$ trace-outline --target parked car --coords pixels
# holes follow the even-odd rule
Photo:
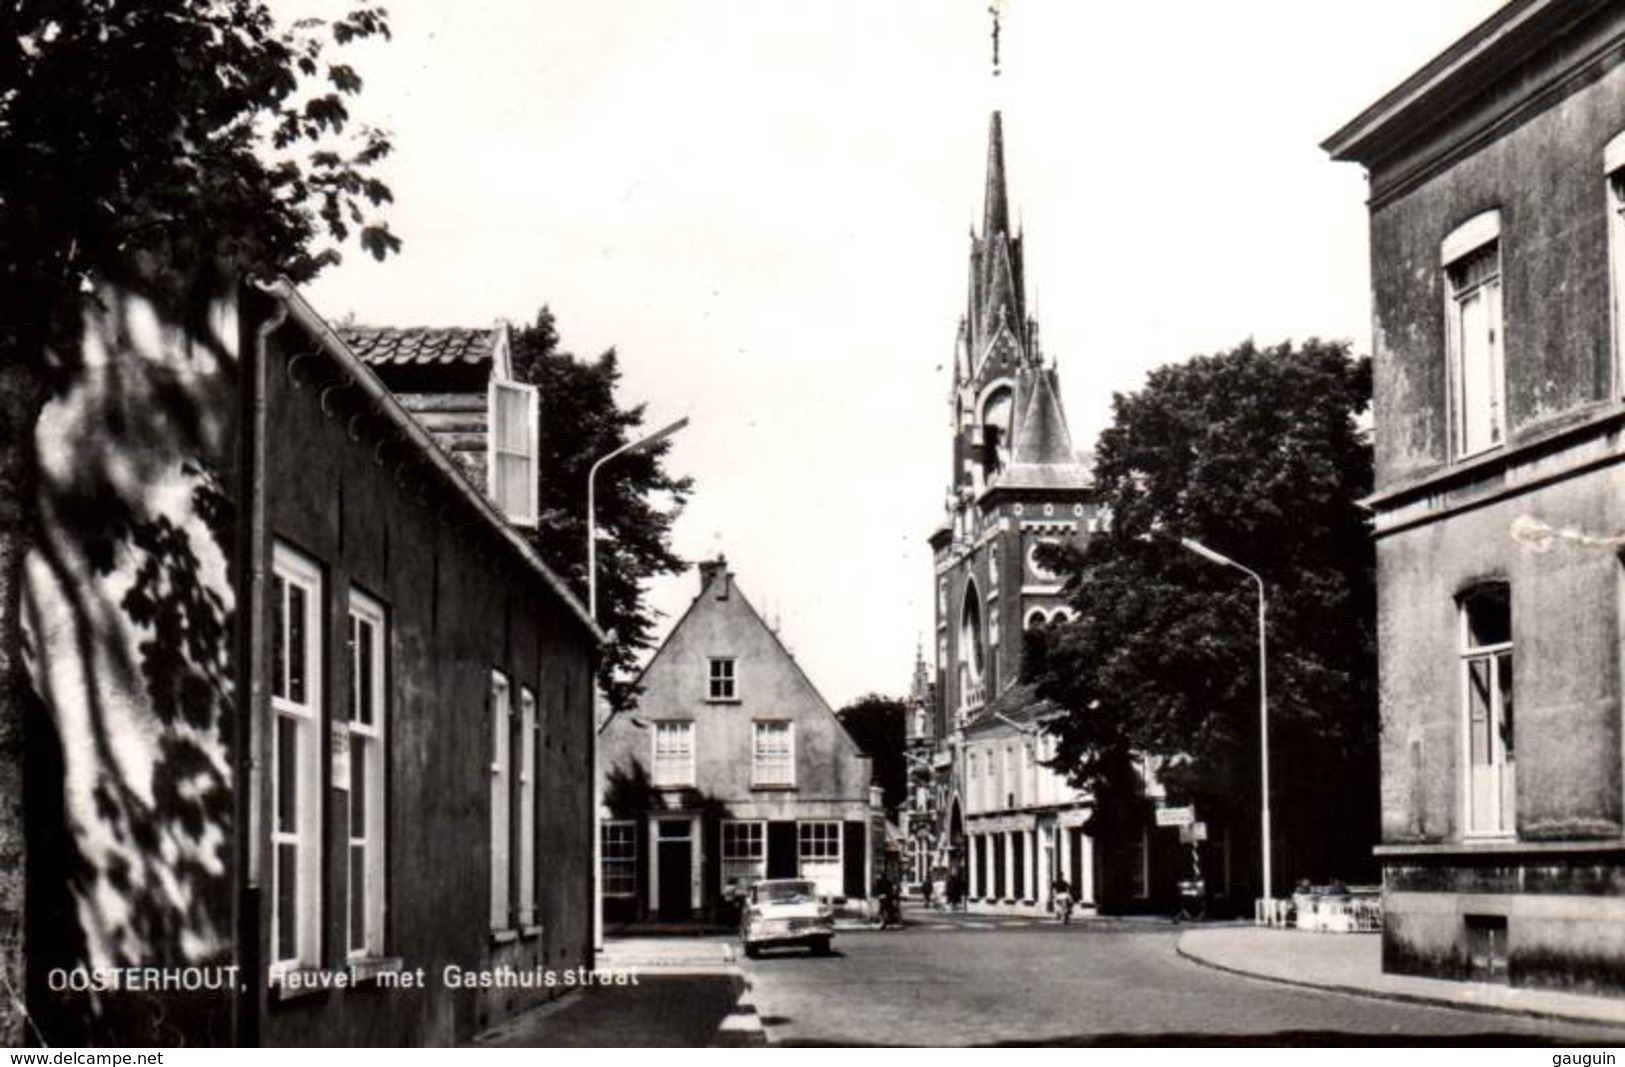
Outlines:
[[[815,882],[798,879],[770,879],[757,882],[747,890],[741,919],[740,936],[746,955],[754,959],[762,948],[804,945],[820,956],[829,952],[834,932],[833,908],[819,896]]]

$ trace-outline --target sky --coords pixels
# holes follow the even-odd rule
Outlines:
[[[381,265],[356,250],[306,291],[325,316],[395,326],[524,323],[549,304],[566,348],[586,358],[615,347],[623,366],[622,404],[646,403],[650,428],[686,414],[667,466],[696,480],[695,494],[673,528],[677,554],[695,561],[725,553],[741,586],[836,708],[867,692],[905,694],[918,645],[932,630],[930,532],[941,519],[949,471],[948,399],[955,328],[964,308],[970,226],[979,223],[989,111],[1002,109],[1011,209],[1025,231],[1029,296],[1046,353],[1056,358],[1075,445],[1087,449],[1110,421],[1112,394],[1140,389],[1149,368],[1239,344],[1323,336],[1370,348],[1365,180],[1360,167],[1330,162],[1318,143],[1499,6],[1497,0],[1175,0],[1154,4],[1004,0],[1000,78],[991,77],[987,0],[391,0],[392,40],[354,53],[366,87],[353,113],[392,132],[397,150],[382,173],[397,198],[388,216],[405,249]],[[664,634],[698,590],[692,570],[650,587]],[[279,11],[339,10],[345,0],[274,0]]]

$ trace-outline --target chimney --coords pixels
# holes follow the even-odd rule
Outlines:
[[[729,574],[725,557],[720,552],[715,561],[703,561],[698,564],[700,574],[702,594],[713,585],[713,579],[721,579],[717,582],[716,599],[727,600],[729,591]]]

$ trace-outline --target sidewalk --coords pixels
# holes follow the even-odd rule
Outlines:
[[[481,1047],[652,1047],[759,1046],[765,1043],[765,1031],[753,1005],[747,1000],[747,984],[735,965],[735,950],[731,942],[714,938],[664,937],[607,940],[597,963],[597,973],[623,973],[636,979],[632,984],[594,987],[571,992],[478,1035],[472,1044]]]
[[[1319,933],[1238,925],[1189,928],[1176,942],[1179,954],[1197,963],[1225,971],[1273,981],[1394,1000],[1625,1027],[1625,1000],[1511,987],[1497,984],[1460,982],[1386,974],[1381,971],[1381,939],[1378,935]]]

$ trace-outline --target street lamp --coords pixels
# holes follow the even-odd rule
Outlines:
[[[1258,593],[1259,700],[1261,775],[1261,815],[1263,882],[1263,897],[1266,903],[1273,900],[1271,845],[1270,779],[1269,766],[1267,678],[1266,601],[1264,581],[1255,571],[1192,539],[1182,537],[1179,542],[1186,549],[1210,561],[1245,573],[1256,583]]]
[[[587,574],[589,615],[597,623],[596,602],[596,508],[595,487],[596,477],[601,467],[620,456],[645,449],[671,436],[685,427],[689,420],[684,416],[642,438],[619,447],[597,460],[589,470],[587,489]]]
[[[688,424],[688,418],[684,416],[642,438],[619,447],[597,460],[590,468],[587,483],[587,578],[589,615],[594,624],[598,622],[596,607],[596,508],[595,481],[600,468],[617,457],[647,448],[673,435]],[[593,827],[592,920],[593,946],[595,952],[603,950],[602,831],[603,777],[598,768],[597,737],[608,724],[608,720],[601,726],[597,724],[597,702],[595,685],[593,751],[592,758],[593,804],[592,815]]]

